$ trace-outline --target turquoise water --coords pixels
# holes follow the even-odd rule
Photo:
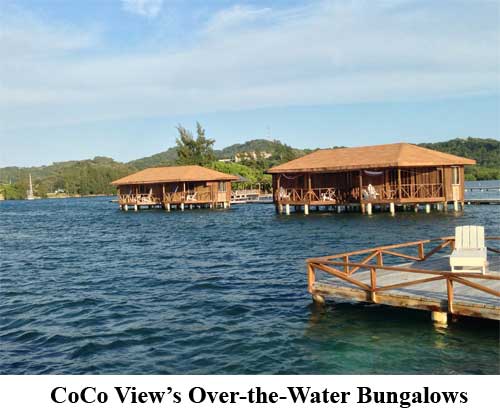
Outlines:
[[[272,205],[239,205],[228,210],[160,211],[122,212],[106,198],[0,202],[0,372],[10,374],[70,373],[75,374],[227,374],[258,373],[316,374],[411,373],[445,374],[464,373],[499,373],[499,322],[463,319],[444,329],[435,329],[426,312],[347,303],[329,303],[323,308],[314,306],[306,291],[305,258],[385,244],[450,235],[457,224],[482,224],[489,235],[499,234],[500,215],[498,206],[469,206],[464,213],[398,213],[394,218],[386,213],[377,213],[370,217],[357,214],[322,214],[277,216]]]

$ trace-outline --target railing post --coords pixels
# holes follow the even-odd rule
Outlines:
[[[349,256],[347,255],[343,257],[344,263],[344,272],[347,274],[345,275],[349,275]]]
[[[448,312],[452,314],[453,314],[453,282],[451,279],[447,278],[447,294]]]
[[[383,257],[382,253],[383,253],[381,249],[377,255],[377,265],[379,266],[383,266]]]
[[[425,256],[424,249],[424,245],[423,243],[419,243],[418,246],[418,254],[420,259],[423,260],[424,260]]]
[[[313,287],[315,280],[315,269],[311,263],[308,263],[307,266],[308,287],[308,290],[312,295],[313,291]]]
[[[371,287],[371,298],[374,303],[376,303],[376,291],[375,293],[376,285],[376,268],[371,267],[370,269]]]

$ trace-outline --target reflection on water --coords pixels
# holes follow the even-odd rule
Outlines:
[[[285,373],[354,374],[373,373],[499,373],[498,322],[464,319],[449,324],[447,329],[435,329],[428,312],[362,304],[329,301],[324,307],[312,304],[306,288],[305,258],[393,243],[450,235],[457,224],[483,224],[488,235],[498,234],[500,215],[496,206],[469,206],[464,213],[399,213],[393,217],[384,212],[370,217],[357,214],[323,214],[277,216],[272,205],[240,205],[228,210],[201,210],[168,213],[158,210],[123,213],[105,199],[69,199],[0,203],[0,239],[2,263],[0,267],[0,372],[5,373],[127,373],[198,374]]]

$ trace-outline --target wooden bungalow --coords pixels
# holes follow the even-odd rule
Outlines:
[[[394,214],[397,206],[405,208],[410,207],[416,211],[422,203],[428,213],[434,203],[438,209],[446,208],[449,202],[453,202],[455,210],[464,205],[464,165],[476,164],[474,160],[448,154],[405,143],[371,146],[320,150],[270,169],[266,172],[272,174],[273,188],[273,198],[278,211],[289,214],[291,205],[307,214],[311,206],[324,207],[333,207],[340,211],[353,208],[371,214],[373,206],[389,210]]]
[[[226,208],[230,207],[231,191],[231,182],[237,180],[238,177],[199,166],[175,166],[173,167],[165,167],[149,168],[112,182],[118,189],[118,202],[121,209],[126,210],[131,206],[137,211],[141,206],[154,207],[162,207],[169,211],[173,207],[184,210],[185,206],[192,207],[205,207],[214,208],[219,207]]]

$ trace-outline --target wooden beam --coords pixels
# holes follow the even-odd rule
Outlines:
[[[368,256],[360,262],[358,263],[363,264],[365,264],[371,260],[373,258],[379,254],[379,251],[377,250]],[[351,270],[350,274],[352,275],[353,274],[361,268],[359,267],[355,267]]]
[[[446,240],[446,241],[432,249],[432,250],[425,255],[423,260],[425,260],[439,251],[450,244],[451,240]]]
[[[314,263],[313,266],[327,273],[331,274],[344,280],[349,283],[351,283],[361,288],[362,289],[369,291],[371,290],[370,286],[351,277],[346,276],[344,273],[336,269],[327,266],[322,264],[318,264]]]
[[[459,276],[453,276],[453,280],[457,282],[486,293],[491,294],[495,296],[500,297],[500,292],[490,288],[484,286],[477,283],[471,282]]]
[[[393,251],[391,250],[384,250],[384,253],[387,254],[404,258],[417,261],[421,260],[421,258],[420,257],[416,257],[402,253]]]

